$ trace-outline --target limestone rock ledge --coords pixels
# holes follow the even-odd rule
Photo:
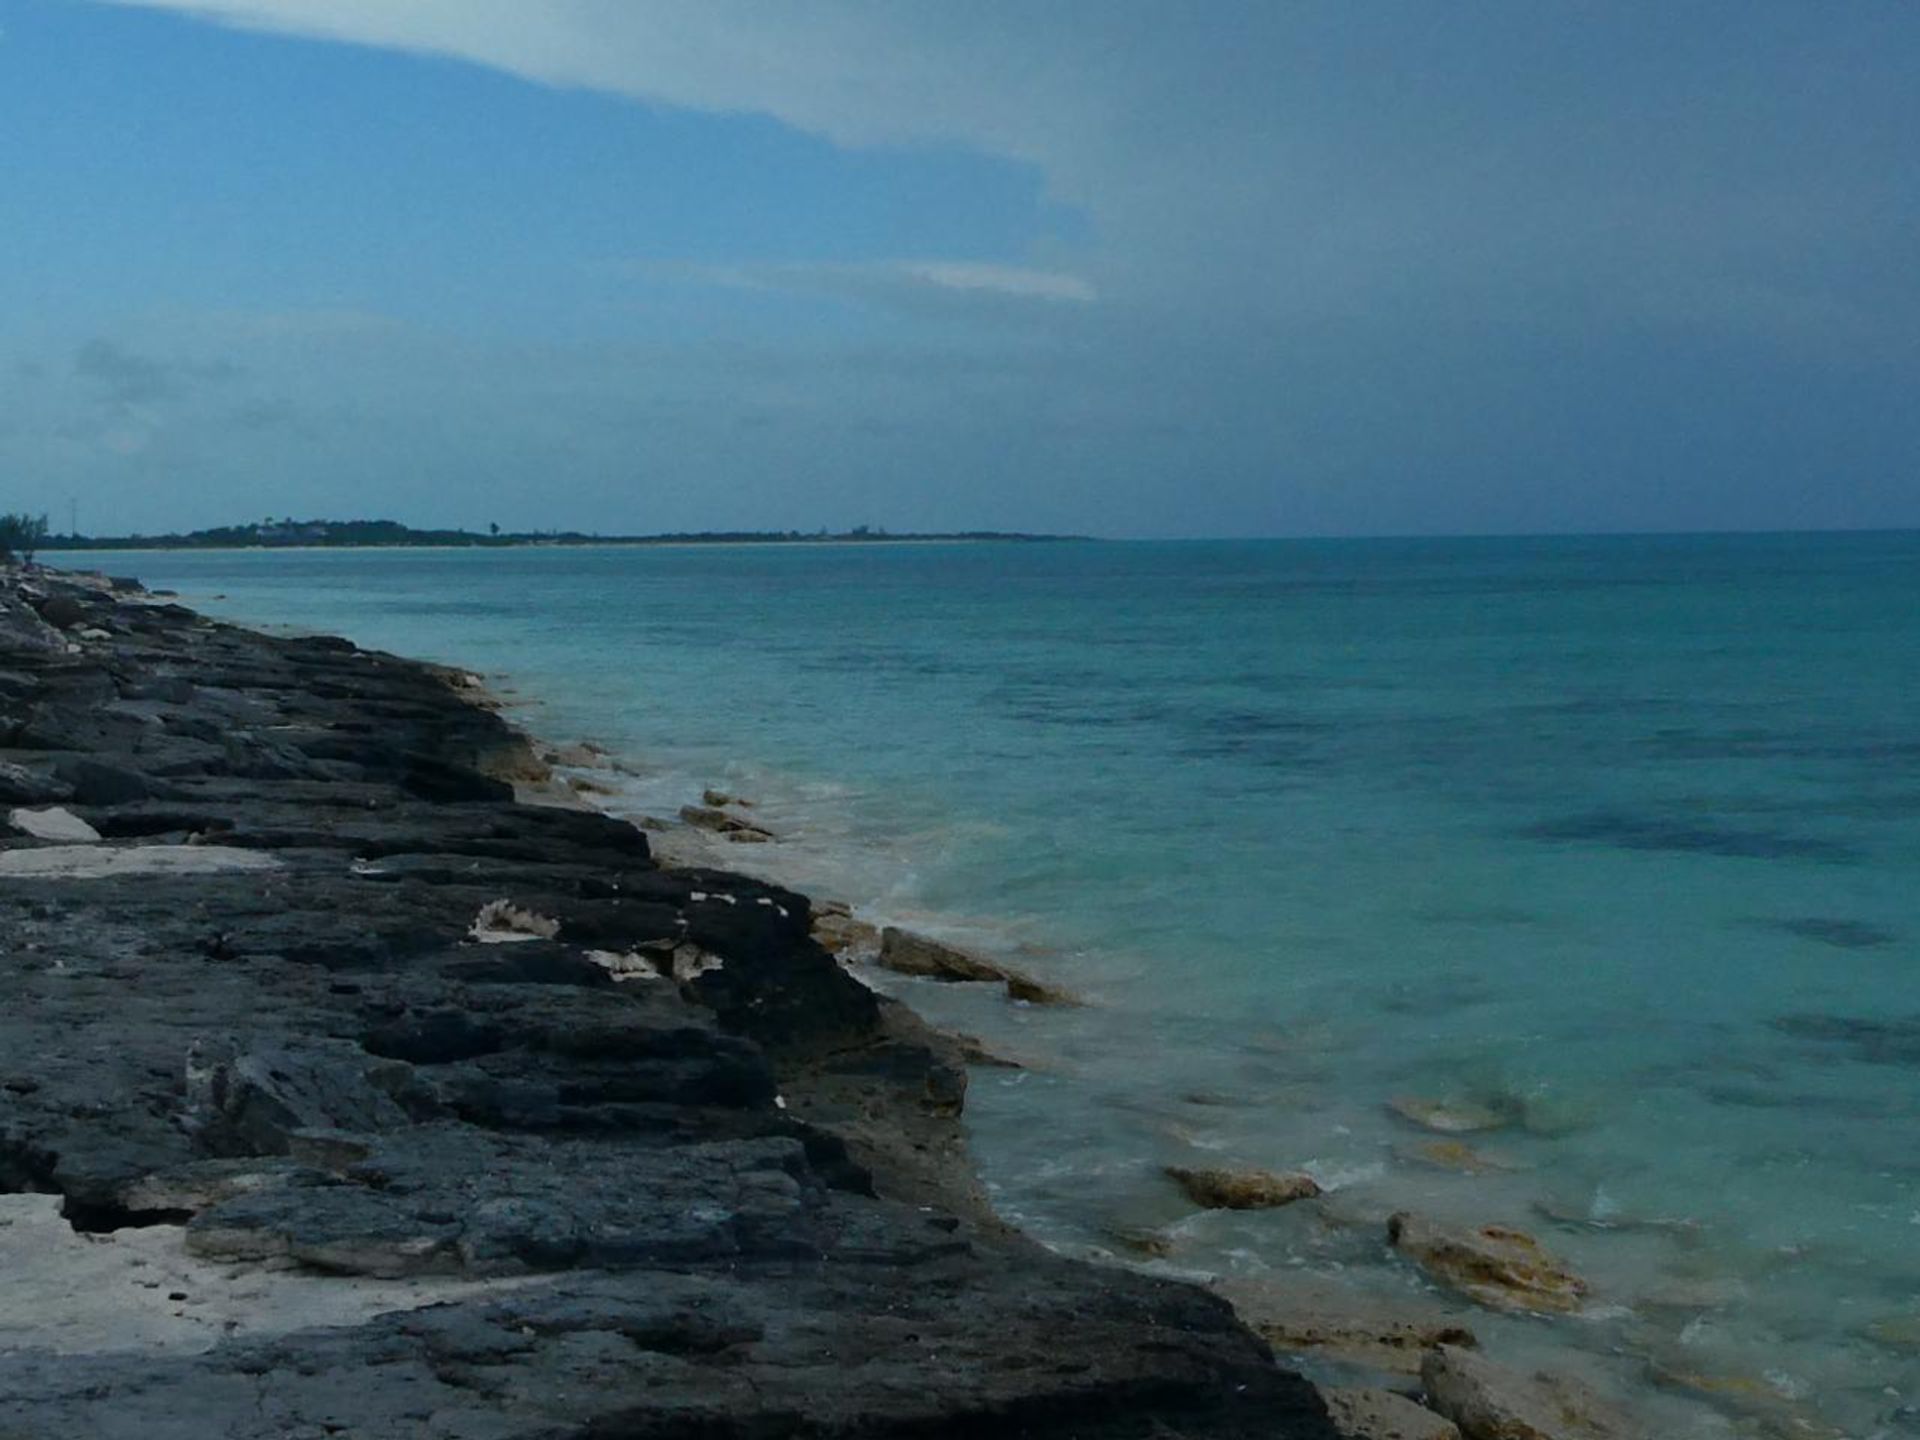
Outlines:
[[[1057,1258],[997,1222],[978,1197],[957,1119],[967,1075],[956,1045],[851,979],[814,940],[806,897],[721,871],[662,868],[636,827],[586,810],[516,803],[528,743],[445,672],[322,637],[272,637],[214,623],[120,581],[0,571],[0,801],[70,814],[62,837],[12,829],[0,853],[0,1273],[9,1279],[0,1343],[0,1434],[173,1438],[830,1436],[1333,1437],[1321,1400],[1216,1298],[1190,1286]]]

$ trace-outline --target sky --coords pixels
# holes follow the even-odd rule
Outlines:
[[[56,530],[143,534],[284,515],[517,529],[1024,529],[1151,537],[1904,527],[1920,523],[1920,6],[1795,0],[1417,0],[251,0],[0,0],[0,508],[49,512]]]

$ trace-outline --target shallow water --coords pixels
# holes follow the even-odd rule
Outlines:
[[[1817,1413],[1853,1435],[1912,1433],[1920,1357],[1863,1333],[1920,1308],[1920,535],[1806,537],[166,554],[79,557],[240,620],[300,625],[506,677],[541,734],[592,737],[640,765],[614,804],[664,814],[715,782],[752,797],[785,844],[736,857],[868,911],[1004,952],[1092,1002],[1072,1010],[1014,1008],[965,987],[908,986],[920,1007],[1036,1065],[977,1074],[969,1115],[985,1174],[1005,1212],[1064,1247],[1110,1247],[1115,1227],[1174,1224],[1173,1267],[1202,1272],[1337,1271],[1392,1290],[1412,1282],[1385,1251],[1378,1221],[1396,1207],[1525,1225],[1578,1265],[1595,1286],[1591,1319],[1490,1323],[1512,1345],[1573,1342],[1629,1377],[1648,1369],[1706,1377],[1754,1413]],[[1193,1161],[1309,1167],[1332,1189],[1332,1225],[1303,1210],[1191,1217],[1157,1169]],[[1434,1165],[1384,1102],[1402,1094],[1493,1106],[1505,1128],[1463,1138],[1501,1167],[1466,1176]]]

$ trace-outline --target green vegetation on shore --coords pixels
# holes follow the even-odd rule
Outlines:
[[[17,557],[31,562],[37,550],[44,545],[47,534],[47,519],[43,516],[33,516],[22,513],[0,514],[0,561],[9,561]]]
[[[85,536],[74,534],[46,536],[43,543],[48,550],[289,548],[296,547],[473,547],[696,544],[703,543],[827,543],[917,541],[1039,542],[1082,539],[1087,537],[990,531],[897,534],[864,525],[848,531],[712,531],[630,535],[599,535],[575,531],[509,532],[492,525],[486,533],[459,529],[419,529],[389,520],[268,520],[261,522],[158,535]]]

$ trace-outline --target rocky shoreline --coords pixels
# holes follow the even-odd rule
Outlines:
[[[528,742],[445,672],[326,638],[279,638],[216,623],[120,581],[14,570],[0,580],[0,790],[9,818],[0,861],[7,1008],[0,1024],[0,1435],[230,1436],[1336,1436],[1320,1398],[1216,1297],[1188,1285],[1059,1258],[995,1221],[976,1190],[958,1122],[967,1073],[959,1047],[849,976],[813,939],[807,898],[724,871],[663,867],[640,829],[592,811],[516,799]]]

